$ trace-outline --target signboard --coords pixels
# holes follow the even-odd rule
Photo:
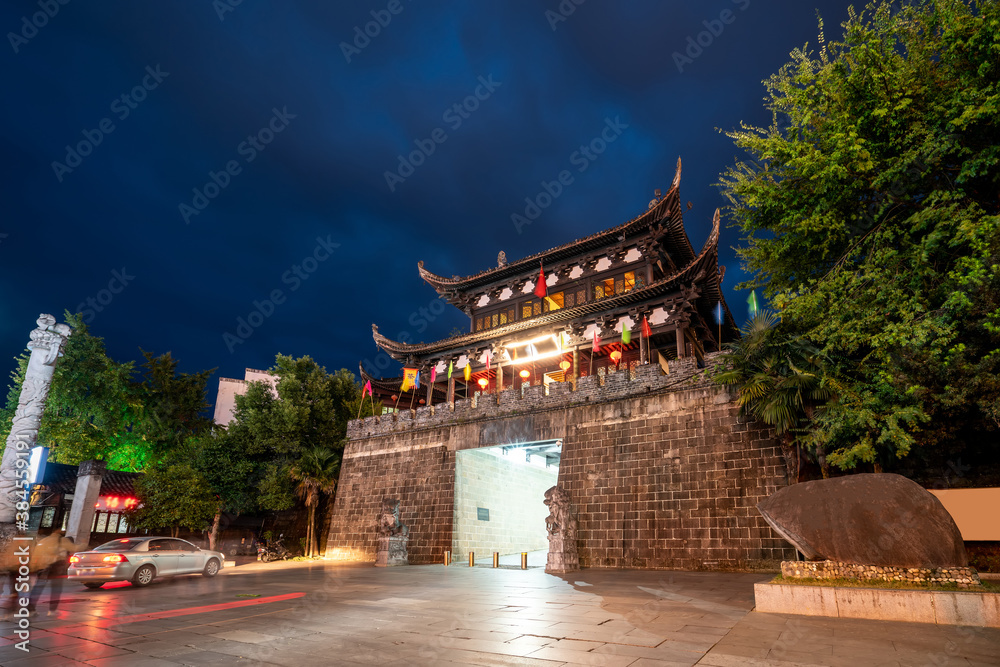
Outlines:
[[[489,509],[485,508],[477,507],[477,519],[481,521],[489,521]]]

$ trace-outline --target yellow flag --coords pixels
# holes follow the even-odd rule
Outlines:
[[[467,383],[471,378],[471,364],[469,363],[468,362],[464,368],[464,378]]]
[[[403,392],[407,391],[415,385],[415,380],[418,369],[412,368],[404,368],[403,384],[402,385],[400,391]]]

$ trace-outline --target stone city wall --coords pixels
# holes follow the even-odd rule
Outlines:
[[[772,566],[795,555],[791,547],[768,526],[754,506],[787,482],[782,454],[770,428],[743,420],[731,395],[694,367],[694,358],[671,363],[669,375],[663,375],[656,364],[638,366],[635,371],[580,378],[575,392],[569,382],[528,388],[522,398],[519,389],[457,401],[454,407],[442,405],[352,422],[331,523],[327,557],[370,562],[375,554],[374,522],[384,497],[399,497],[403,522],[411,526],[410,563],[438,562],[452,546],[456,451],[486,446],[555,439],[563,440],[559,484],[567,490],[578,511],[580,562],[585,567],[721,569]]]

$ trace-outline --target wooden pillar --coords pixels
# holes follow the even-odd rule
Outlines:
[[[686,327],[680,323],[676,327],[676,350],[678,358],[685,358],[685,331]]]
[[[498,362],[496,372],[496,389],[497,399],[499,403],[499,396],[503,386],[503,367]]]
[[[575,346],[572,355],[572,374],[571,378],[573,391],[576,391],[578,378],[580,377],[579,370],[579,346]]]
[[[452,378],[448,378],[447,401],[453,408],[455,400],[455,377],[450,377]]]

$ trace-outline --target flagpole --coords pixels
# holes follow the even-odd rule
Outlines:
[[[374,400],[373,393],[369,394],[372,404],[372,410],[373,416],[381,416],[379,415],[375,415]]]
[[[394,406],[394,411],[398,411],[398,404],[402,396],[403,390],[402,392],[402,387],[405,382],[405,376],[402,384],[401,382],[400,392],[398,396],[397,397],[396,402]]]

